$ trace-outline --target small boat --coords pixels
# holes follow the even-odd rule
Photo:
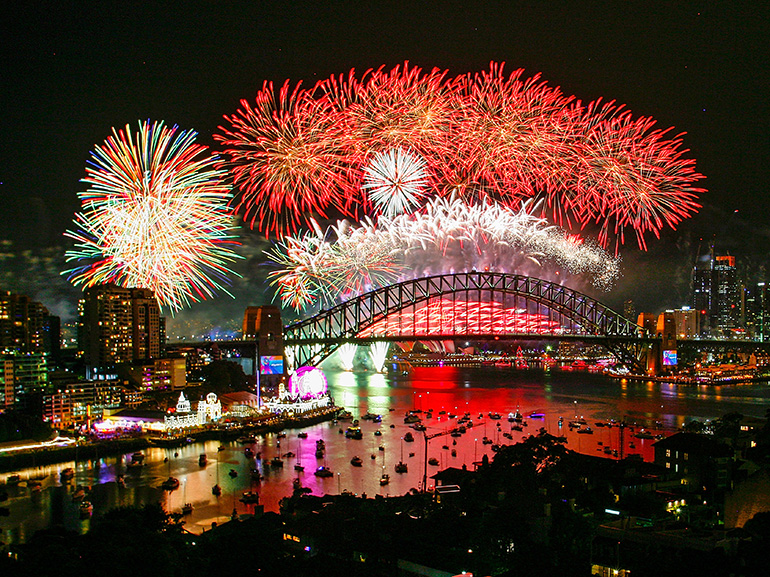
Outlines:
[[[79,515],[81,519],[87,519],[91,517],[93,512],[93,506],[91,502],[87,501],[82,501],[79,507]]]
[[[276,456],[271,459],[270,464],[273,467],[283,467],[283,461],[280,457]]]
[[[439,464],[438,458],[432,457],[428,460],[428,464],[434,466],[438,466]]]
[[[379,483],[382,486],[389,484],[389,476],[387,473],[383,473],[381,476]]]
[[[242,444],[251,444],[255,443],[256,440],[254,436],[242,436],[237,439],[238,442]]]
[[[415,455],[415,453],[414,452],[410,452],[408,456],[410,457],[414,457]]]
[[[254,454],[253,450],[249,447],[247,447],[244,451],[245,456],[250,459],[254,457]]]
[[[14,475],[9,475],[6,479],[6,484],[9,485],[14,485],[18,484],[21,480],[21,479],[20,475],[16,474],[12,474]]]
[[[143,453],[139,452],[136,452],[131,455],[131,457],[130,461],[128,465],[131,466],[139,466],[143,465],[144,458],[145,458]]]
[[[168,491],[172,491],[178,488],[180,484],[179,480],[175,477],[170,476],[161,485],[164,490]]]
[[[355,456],[350,460],[351,465],[357,467],[361,467],[363,463],[363,461],[360,457],[356,456]]]
[[[322,449],[317,449],[315,453],[316,458],[319,459],[323,458],[324,456],[324,450]]]
[[[199,455],[199,461],[198,459],[199,466],[205,467],[207,463],[207,457],[205,453]]]
[[[234,478],[238,476],[238,472],[236,470],[232,469],[230,469],[229,473],[228,473],[231,478]]]
[[[382,445],[381,444],[378,448],[379,451],[385,451],[385,447]]]
[[[251,491],[247,491],[242,494],[240,501],[246,504],[259,504],[260,496],[259,498],[259,493]]]
[[[489,418],[493,420],[497,420],[501,419],[501,415],[498,413],[489,413]]]
[[[405,416],[404,421],[405,424],[417,423],[421,420],[419,416],[413,413],[409,413]]]
[[[653,434],[648,431],[646,431],[643,429],[634,435],[636,438],[643,439],[654,439],[655,437]]]
[[[285,438],[287,433],[281,432],[277,434],[277,438],[280,439]]]
[[[593,430],[589,427],[585,426],[587,427],[582,427],[577,430],[577,433],[580,434],[593,434]]]
[[[220,496],[222,491],[220,486],[217,484],[212,487],[212,494],[217,497]]]
[[[404,441],[407,442],[413,442],[414,440],[414,438],[413,434],[409,431],[405,434],[404,439]]]
[[[517,410],[517,411],[509,413],[508,416],[508,421],[511,422],[520,422],[524,419],[523,418],[522,414]]]
[[[407,473],[408,469],[408,468],[407,464],[401,461],[395,465],[395,472],[399,474],[406,473]]]
[[[185,503],[182,507],[181,511],[184,516],[192,514],[193,510],[193,505],[190,503]]]
[[[382,433],[379,429],[374,432],[374,436],[382,436]]]
[[[314,475],[320,477],[325,478],[333,476],[333,472],[324,466],[319,466],[314,473]]]
[[[350,426],[345,433],[345,437],[347,438],[359,440],[362,439],[363,436],[361,428],[357,426]]]
[[[222,445],[220,445],[219,447],[218,445],[217,451],[224,451],[225,449],[226,448]]]
[[[304,432],[300,432],[299,434],[298,432],[298,438],[306,439],[308,437],[308,433]]]
[[[290,451],[289,451],[281,455],[285,458],[291,458],[296,456],[294,452]]]
[[[64,469],[60,472],[60,479],[61,483],[66,483],[72,480],[75,475],[74,468],[69,467]]]
[[[528,415],[530,419],[544,419],[546,415],[542,412],[532,412]]]
[[[451,455],[452,457],[456,457],[457,456],[457,452],[456,449],[452,449],[451,451]]]

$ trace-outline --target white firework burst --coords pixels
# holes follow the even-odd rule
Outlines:
[[[392,149],[387,151],[375,153],[369,164],[364,170],[364,183],[361,188],[367,193],[368,198],[372,203],[377,214],[383,214],[389,217],[405,213],[420,204],[425,195],[425,189],[428,183],[428,175],[426,171],[426,160],[401,149]]]

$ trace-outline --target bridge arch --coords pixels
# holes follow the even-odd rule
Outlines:
[[[638,368],[640,351],[638,345],[647,335],[643,329],[595,299],[576,290],[545,280],[527,276],[494,272],[467,272],[438,275],[408,280],[375,290],[338,304],[311,317],[288,326],[284,330],[284,345],[294,353],[288,356],[291,366],[317,365],[344,342],[365,343],[380,340],[443,340],[456,338],[517,337],[554,337],[573,338],[588,337],[603,345],[622,362]],[[432,302],[445,307],[444,296],[455,308],[465,306],[465,316],[459,325],[430,324]],[[411,310],[412,326],[400,324],[404,310]],[[537,323],[521,323],[526,315],[535,315]],[[394,327],[387,320],[399,314],[399,324]],[[496,303],[490,307],[470,309],[479,303]],[[418,310],[423,311],[418,323]]]

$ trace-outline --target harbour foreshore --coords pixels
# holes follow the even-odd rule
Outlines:
[[[86,441],[64,447],[51,447],[31,449],[0,453],[0,472],[7,472],[27,468],[76,460],[90,460],[142,450],[154,444],[169,446],[185,444],[189,438],[194,441],[213,440],[231,441],[245,435],[260,435],[292,428],[300,428],[333,419],[339,411],[339,407],[332,406],[315,410],[303,415],[297,415],[290,417],[277,417],[261,420],[256,423],[240,423],[236,425],[184,430],[175,435],[156,437],[146,434],[116,439]]]

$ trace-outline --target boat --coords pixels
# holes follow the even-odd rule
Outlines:
[[[134,452],[131,456],[130,462],[129,462],[128,466],[139,466],[143,465],[143,462],[145,457],[143,453],[139,452]]]
[[[354,439],[358,440],[362,439],[363,436],[361,428],[357,426],[351,426],[346,430],[345,435],[346,438]]]
[[[531,412],[528,418],[533,419],[544,419],[546,415],[542,412]]]
[[[592,431],[591,427],[585,426],[587,427],[582,427],[577,430],[578,435],[579,434],[593,434],[593,429]]]
[[[255,443],[256,440],[254,436],[242,436],[237,439],[238,442],[242,444],[251,444]]]
[[[238,472],[236,470],[232,469],[230,469],[229,473],[228,473],[231,478],[234,478],[238,476]]]
[[[223,451],[225,450],[225,446],[221,445],[219,447],[218,445],[217,451]]]
[[[378,414],[379,415],[375,415],[372,420],[375,423],[381,423],[382,421],[382,416]]]
[[[419,416],[415,414],[410,412],[404,417],[404,423],[406,424],[410,424],[420,422],[420,419],[421,420]]]
[[[212,494],[217,497],[221,495],[221,487],[217,484],[215,484],[212,488]]]
[[[180,484],[179,480],[175,477],[170,476],[161,485],[164,490],[168,491],[172,491],[178,488]]]
[[[438,466],[439,464],[438,458],[432,457],[428,460],[428,464],[434,466]]]
[[[379,416],[375,414],[370,412],[368,412],[361,416],[361,419],[366,420],[372,420],[376,417]]]
[[[199,455],[199,461],[198,459],[199,466],[205,467],[207,463],[207,457],[205,453]]]
[[[319,459],[323,458],[324,456],[324,450],[321,449],[317,449],[315,453],[316,458]]]
[[[304,432],[300,432],[299,434],[298,432],[298,438],[305,439],[308,437],[308,433]]]
[[[6,484],[9,485],[14,485],[18,484],[21,480],[21,479],[20,475],[16,474],[12,474],[14,475],[9,475],[6,479]]]
[[[407,464],[401,461],[395,465],[395,472],[399,474],[406,473],[408,472],[408,468]]]
[[[93,512],[93,506],[91,502],[87,501],[82,501],[79,507],[79,515],[81,519],[86,519],[91,517]]]
[[[508,414],[508,421],[511,422],[521,422],[524,418],[517,408],[516,412],[512,412]]]
[[[239,500],[245,504],[255,504],[253,505],[259,504],[260,497],[259,493],[251,491],[247,491],[242,494],[242,496]]]
[[[360,457],[356,456],[355,456],[350,460],[351,465],[357,467],[361,467],[363,463],[363,461]]]
[[[280,457],[276,456],[271,459],[270,464],[273,467],[283,467],[283,461]]]
[[[382,433],[379,429],[374,432],[374,436],[382,436]]]
[[[314,473],[314,475],[320,477],[324,478],[331,477],[333,476],[333,472],[324,466],[319,466]]]
[[[193,510],[193,505],[190,503],[185,503],[182,507],[181,511],[184,516],[192,514]]]
[[[496,413],[489,413],[489,418],[493,420],[497,420],[501,419],[501,415],[500,414],[495,412]]]
[[[389,476],[387,473],[383,473],[380,478],[379,484],[382,486],[389,484]]]
[[[653,439],[656,437],[651,433],[643,429],[639,432],[634,435],[636,438],[643,439]]]
[[[404,441],[407,442],[412,442],[414,441],[414,437],[412,433],[409,430],[404,436]]]
[[[457,456],[457,452],[456,449],[452,449],[451,451],[451,455],[452,457],[456,457]]]
[[[250,459],[254,457],[254,454],[253,450],[249,447],[247,447],[244,451],[245,456]]]
[[[353,416],[351,412],[346,410],[342,410],[344,411],[340,412],[337,418],[340,420],[350,420],[354,417]]]
[[[60,472],[60,479],[61,483],[65,483],[71,481],[75,475],[74,468],[69,467],[64,469]]]

